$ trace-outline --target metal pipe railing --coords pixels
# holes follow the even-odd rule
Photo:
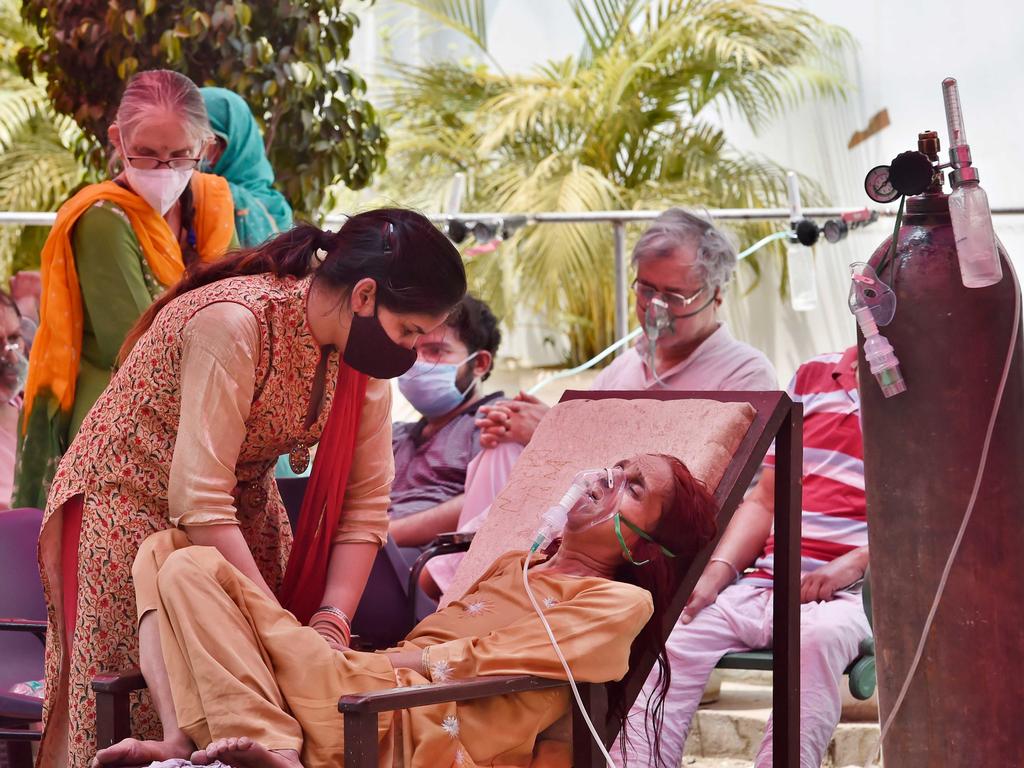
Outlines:
[[[663,212],[658,210],[635,210],[630,211],[544,212],[517,214],[498,212],[487,212],[448,214],[429,214],[428,218],[435,223],[441,224],[452,221],[467,222],[496,222],[515,217],[529,224],[560,223],[612,223],[614,232],[615,338],[622,339],[628,331],[628,272],[626,260],[625,224],[655,220]],[[792,213],[790,208],[748,208],[744,209],[703,209],[704,213],[715,220],[748,221],[789,221]],[[0,225],[52,226],[57,214],[44,212],[16,212],[0,211]],[[837,217],[843,214],[866,211],[865,207],[815,207],[803,209],[802,216],[809,218]],[[1024,207],[992,208],[992,215],[1024,215]],[[341,215],[328,215],[324,221],[327,226],[341,225],[347,217]],[[896,209],[876,209],[879,216],[896,216]]]
[[[629,223],[653,220],[663,212],[659,210],[561,212],[514,214],[506,212],[485,212],[450,214],[428,214],[427,218],[436,223],[444,223],[448,221],[475,222],[483,221],[490,222],[521,215],[529,224],[552,223]],[[716,220],[789,220],[790,208],[766,208],[762,209],[700,209],[703,213]],[[0,225],[52,226],[56,218],[56,213],[48,212],[0,211]],[[864,207],[814,207],[803,209],[803,216],[810,218],[822,218],[868,210]],[[992,215],[1024,215],[1024,207],[996,207],[991,209]],[[342,224],[346,219],[345,215],[328,215],[324,220],[327,225]],[[896,216],[896,208],[878,208],[873,210],[883,217]]]

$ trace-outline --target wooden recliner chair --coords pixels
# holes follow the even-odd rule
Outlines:
[[[774,684],[774,764],[795,766],[799,761],[799,592],[800,476],[802,464],[802,409],[781,392],[712,393],[704,392],[571,392],[545,417],[461,565],[450,594],[469,586],[511,541],[527,544],[543,510],[557,499],[577,470],[645,452],[663,452],[678,456],[713,492],[720,509],[719,530],[724,531],[774,439],[777,453]],[[378,765],[378,713],[444,702],[455,702],[568,685],[563,681],[524,676],[492,676],[347,696],[338,701],[345,728],[345,767],[374,768]],[[134,672],[96,677],[98,747],[106,746],[129,735],[129,693],[145,685],[139,673]],[[581,685],[583,700],[606,746],[618,736],[608,718],[606,688],[602,685]],[[573,714],[573,760],[575,766],[601,766],[604,760],[576,710]],[[698,557],[676,587],[668,614],[678,618],[715,545],[713,541]],[[645,657],[626,674],[628,696],[636,698],[656,660]]]

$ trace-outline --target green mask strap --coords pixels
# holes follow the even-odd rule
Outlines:
[[[629,548],[624,539],[621,529],[621,522],[624,522],[629,528],[643,539],[658,546],[664,555],[671,558],[676,557],[673,553],[665,547],[657,542],[647,533],[627,519],[623,518],[618,512],[614,517],[615,531],[622,550],[629,562],[635,565],[640,566],[647,564],[651,560],[645,560],[641,562],[635,561]]]

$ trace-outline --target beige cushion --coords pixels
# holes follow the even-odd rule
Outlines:
[[[666,453],[677,457],[714,492],[756,413],[750,403],[724,403],[703,399],[676,400],[606,399],[567,401],[554,407],[544,418],[531,441],[515,465],[508,483],[493,503],[488,516],[459,567],[442,603],[462,594],[498,556],[510,550],[528,548],[538,527],[540,515],[560,498],[579,469],[608,466],[621,459],[647,452]]]

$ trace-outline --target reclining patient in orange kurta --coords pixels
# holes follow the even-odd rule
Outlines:
[[[157,605],[163,656],[176,722],[165,722],[164,742],[127,740],[97,753],[98,765],[138,765],[179,756],[203,766],[217,760],[238,768],[317,768],[342,765],[344,734],[336,703],[342,695],[477,676],[519,674],[565,679],[564,671],[523,586],[524,550],[506,552],[463,596],[421,622],[398,647],[376,653],[334,650],[316,630],[306,627],[227,562],[214,548],[191,546],[181,531],[162,531],[145,541],[134,568],[138,605]],[[660,454],[645,454],[619,462],[608,474],[608,486],[592,480],[571,510],[554,554],[531,556],[529,585],[577,681],[602,683],[620,680],[628,670],[632,646],[663,652],[661,618],[679,576],[714,534],[716,509],[711,496],[678,459]],[[381,764],[405,766],[570,765],[568,744],[544,740],[542,733],[568,713],[568,691],[562,687],[468,702],[419,707],[380,717]],[[622,718],[629,709],[622,690],[613,685],[609,693],[610,712]],[[167,754],[167,743],[191,744],[190,754]],[[156,697],[162,681],[148,681]]]

